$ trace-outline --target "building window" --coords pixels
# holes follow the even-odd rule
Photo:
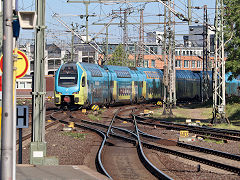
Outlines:
[[[197,61],[197,68],[201,68],[201,61]]]
[[[183,51],[183,56],[185,56],[185,51]]]
[[[151,65],[154,69],[155,67],[155,60],[151,60]]]
[[[146,67],[147,69],[148,65],[148,60],[144,60],[144,67]]]
[[[154,48],[152,47],[150,47],[150,54],[154,54]]]
[[[190,55],[192,56],[193,55],[193,51],[190,51]]]
[[[189,51],[187,51],[187,55],[189,55]]]
[[[184,68],[188,68],[189,66],[189,61],[188,60],[184,60]]]
[[[176,66],[177,68],[181,68],[181,60],[176,60]]]
[[[194,59],[192,62],[192,68],[196,68],[196,61]]]

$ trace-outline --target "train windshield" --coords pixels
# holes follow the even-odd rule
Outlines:
[[[66,64],[65,66],[64,64],[60,70],[59,74],[58,85],[64,87],[72,87],[77,85],[78,77],[78,75],[77,66],[72,64],[73,65],[70,65]]]

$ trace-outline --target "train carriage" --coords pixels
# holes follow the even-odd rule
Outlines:
[[[151,68],[140,68],[139,66],[138,70],[142,75],[144,77],[143,80],[142,94],[145,100],[150,100],[161,99],[162,96],[163,98],[163,85],[162,83],[163,75],[162,71],[157,69]]]
[[[87,96],[87,100],[85,103],[86,106],[88,106],[92,104],[102,104],[102,103],[106,104],[110,101],[109,100],[110,95],[108,91],[109,86],[108,82],[109,82],[108,78],[108,74],[104,69],[99,66],[95,64],[83,63],[79,63],[79,66],[83,69],[86,74],[87,88],[87,94],[84,95]]]
[[[109,74],[108,78],[109,76],[110,90],[109,88],[110,96],[110,101],[111,103],[126,102],[131,102],[132,100],[132,83],[133,79],[135,76],[136,75],[132,73],[128,67],[125,67],[108,65],[103,67]]]
[[[200,88],[201,82],[199,74],[195,73],[191,72],[193,71],[181,70],[177,70],[176,73],[176,83],[177,99],[183,99],[185,100],[192,99],[200,97]]]
[[[233,78],[231,81],[227,79],[233,74],[231,73],[226,73],[226,95],[229,96],[240,96],[240,76],[236,77],[238,78]]]

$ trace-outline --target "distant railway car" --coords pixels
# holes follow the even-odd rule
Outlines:
[[[163,77],[163,73],[161,70],[152,68],[139,68],[141,67],[137,68],[137,69],[140,74],[142,74],[142,78],[139,78],[144,80],[139,82],[141,82],[140,87],[142,87],[142,95],[144,99],[144,100],[148,100],[161,99],[163,96],[163,82],[162,84]]]
[[[187,100],[192,99],[196,99],[200,97],[201,83],[201,81],[200,74],[196,72],[196,73],[186,70],[177,70],[176,73],[176,86],[177,94],[176,92],[177,99],[182,99]]]
[[[238,78],[233,78],[230,82],[228,79],[231,74],[232,73],[226,73],[226,78],[225,76],[226,82],[226,95],[229,96],[240,96],[240,76],[236,77]]]

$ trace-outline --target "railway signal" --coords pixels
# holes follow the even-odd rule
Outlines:
[[[17,50],[17,62],[15,63],[16,73],[16,79],[18,79],[24,76],[27,72],[29,68],[29,62],[27,57],[24,52],[21,51],[17,49],[16,52]],[[3,73],[3,54],[0,59],[0,69]]]

